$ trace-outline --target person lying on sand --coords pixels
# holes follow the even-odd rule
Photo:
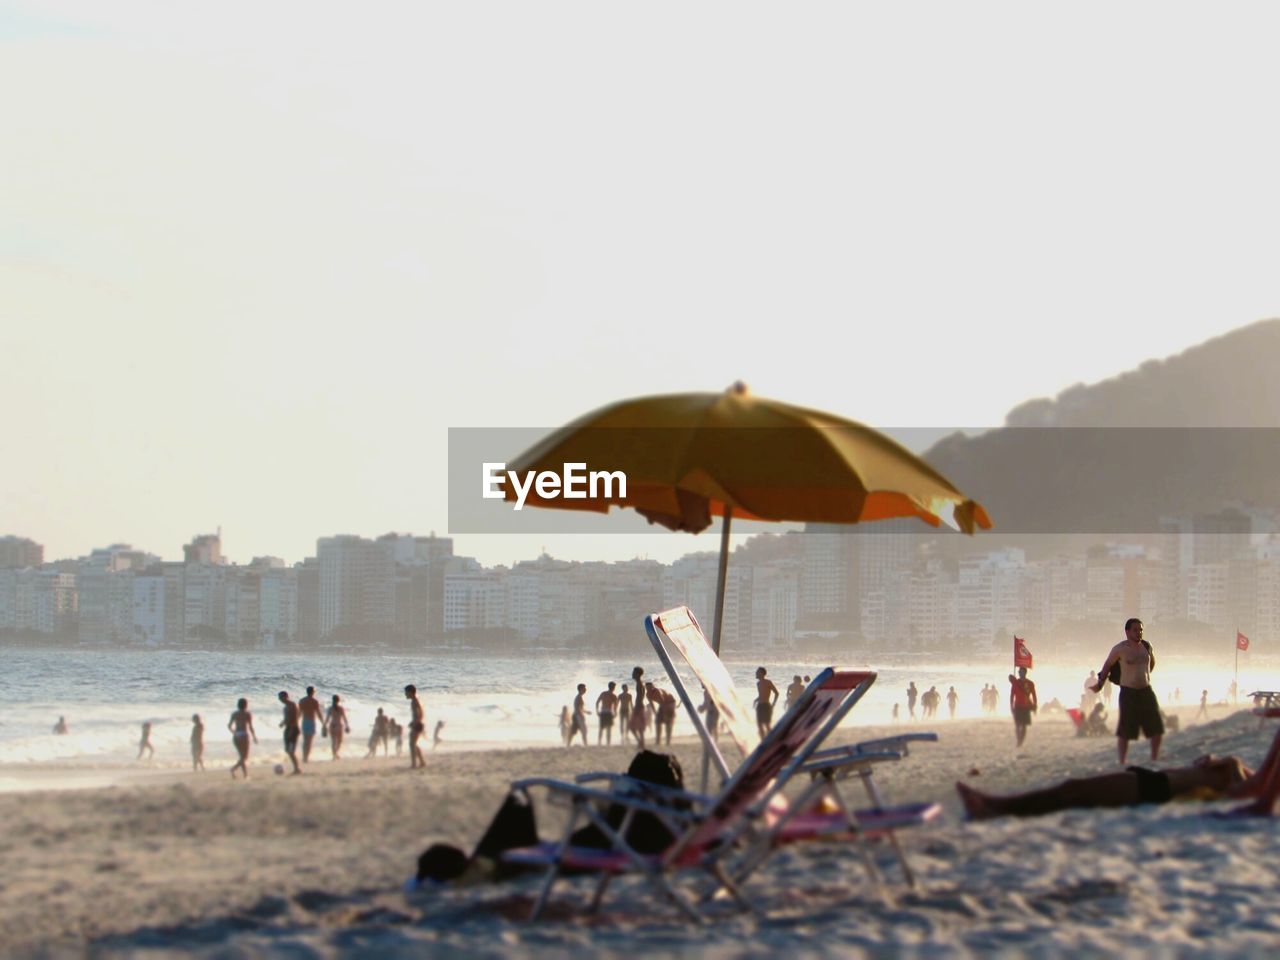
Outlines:
[[[1189,766],[1157,771],[1132,766],[1125,771],[1067,780],[1053,787],[1007,796],[989,795],[958,781],[955,785],[970,820],[981,820],[1001,816],[1035,816],[1076,808],[1107,808],[1166,803],[1173,799],[1210,801],[1230,797],[1256,797],[1256,801],[1234,812],[1268,815],[1280,791],[1280,737],[1278,733],[1259,771],[1251,771],[1238,756],[1201,756]]]

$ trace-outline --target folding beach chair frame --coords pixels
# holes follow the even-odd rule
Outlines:
[[[576,783],[537,778],[516,782],[512,788],[543,787],[554,797],[568,798],[572,809],[560,842],[507,852],[503,857],[511,862],[547,866],[547,873],[529,919],[540,917],[555,884],[564,871],[601,873],[590,909],[597,909],[614,874],[640,872],[663,898],[675,904],[689,919],[702,920],[705,915],[671,883],[670,874],[677,869],[699,867],[714,879],[713,894],[725,889],[743,907],[753,908],[723,863],[738,837],[751,827],[750,821],[807,760],[828,733],[859,700],[874,679],[874,674],[835,671],[828,667],[821,672],[752,753],[729,778],[715,797],[665,790],[623,778],[615,779],[631,789],[600,790]],[[678,839],[660,856],[639,854],[625,837],[636,813],[644,811],[659,817]],[[573,847],[570,840],[584,818],[601,830],[612,846],[606,851]],[[616,829],[608,824],[605,811],[615,803],[628,811]],[[664,794],[688,800],[693,807],[685,812],[662,804]]]
[[[883,836],[891,844],[909,887],[917,883],[895,829],[920,825],[939,816],[942,808],[936,804],[887,807],[873,778],[873,767],[878,763],[899,760],[908,755],[910,742],[937,742],[937,733],[907,733],[813,753],[805,767],[813,782],[788,811],[757,840],[732,874],[742,880],[765,860],[775,846],[815,836],[811,829],[789,836],[785,828],[801,812],[825,795],[836,805],[839,815],[820,833],[868,839]],[[668,644],[678,650],[722,712],[741,711],[741,700],[731,678],[705,637],[692,610],[683,605],[646,618],[646,632],[694,724],[710,758],[723,777],[729,776],[724,758],[699,715],[667,649]],[[872,811],[852,812],[841,794],[838,782],[857,774],[874,806]],[[664,620],[677,620],[675,629],[690,626],[698,641],[691,645],[666,627]],[[873,880],[879,884],[883,880],[864,844],[858,848]],[[815,742],[820,745],[836,726],[832,723]]]

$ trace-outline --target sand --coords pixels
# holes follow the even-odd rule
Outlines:
[[[989,790],[1019,789],[1116,767],[1113,740],[1076,740],[1065,717],[1039,717],[1023,753],[1015,753],[1007,719],[935,721],[940,738],[877,776],[889,800],[941,800],[947,811],[940,823],[901,835],[921,882],[914,891],[900,883],[886,850],[876,851],[890,883],[885,891],[868,882],[857,855],[847,844],[804,844],[785,849],[747,887],[760,913],[722,911],[710,925],[693,927],[631,880],[618,882],[603,913],[593,918],[579,911],[586,886],[567,883],[544,922],[522,923],[537,880],[407,895],[401,889],[422,848],[435,841],[472,846],[515,777],[624,769],[632,751],[619,747],[429,754],[426,773],[410,772],[407,759],[314,761],[302,777],[273,776],[265,746],[249,782],[232,782],[222,769],[201,774],[129,773],[116,786],[0,793],[0,948],[6,953],[90,952],[105,955],[171,950],[229,955],[327,956],[363,951],[420,956],[646,955],[759,956],[783,950],[801,955],[1103,955],[1271,956],[1280,944],[1280,820],[1225,821],[1206,814],[1225,805],[1182,804],[1115,811],[1072,811],[1035,819],[965,823],[952,783],[960,777]],[[1164,764],[1179,764],[1211,750],[1259,762],[1275,729],[1243,712],[1168,737]],[[675,750],[693,780],[699,767],[697,744],[677,739]],[[544,836],[559,830],[562,811],[539,807]],[[911,726],[850,729],[845,739],[861,739]],[[1,777],[59,777],[58,770],[7,771]],[[1146,760],[1146,744],[1139,743],[1129,759]]]

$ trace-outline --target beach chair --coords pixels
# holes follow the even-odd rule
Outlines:
[[[798,772],[809,774],[811,785],[784,809],[777,804],[768,813],[767,827],[757,836],[732,873],[741,880],[760,865],[775,847],[795,842],[824,839],[886,840],[894,850],[908,885],[915,886],[915,877],[895,831],[930,823],[942,814],[940,803],[886,804],[872,776],[877,764],[898,761],[909,755],[910,743],[937,742],[937,733],[922,732],[905,734],[814,752]],[[735,745],[744,752],[751,748],[758,733],[727,670],[713,651],[691,610],[684,605],[646,618],[646,632],[694,724],[712,761],[723,777],[728,775],[728,767],[716,741],[708,734],[667,646],[679,652],[717,707]],[[851,809],[839,786],[854,777],[862,784],[873,805],[868,809]],[[883,880],[863,847],[859,849],[875,881]]]
[[[752,908],[725,863],[776,793],[805,762],[821,742],[865,693],[875,675],[863,672],[838,672],[826,667],[714,796],[667,790],[621,777],[614,778],[610,789],[535,777],[512,784],[514,789],[546,789],[549,800],[567,802],[570,812],[560,840],[505,852],[503,858],[507,863],[546,868],[546,875],[529,917],[535,919],[542,914],[556,882],[566,874],[596,874],[599,878],[589,909],[598,909],[614,876],[631,873],[642,875],[658,895],[693,920],[705,919],[704,905],[721,890],[745,907]],[[640,812],[651,814],[666,825],[675,840],[662,854],[644,854],[628,839],[629,827]],[[593,824],[609,845],[604,849],[575,846],[571,841],[579,826]],[[703,897],[690,895],[676,877],[690,871],[711,878]],[[610,823],[609,811],[620,807],[626,811],[620,822]]]

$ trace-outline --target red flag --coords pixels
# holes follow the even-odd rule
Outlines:
[[[1249,649],[1249,638],[1238,631],[1236,641],[1236,649],[1246,651]]]
[[[1014,636],[1014,668],[1024,667],[1031,669],[1033,665],[1033,657],[1022,638]]]

